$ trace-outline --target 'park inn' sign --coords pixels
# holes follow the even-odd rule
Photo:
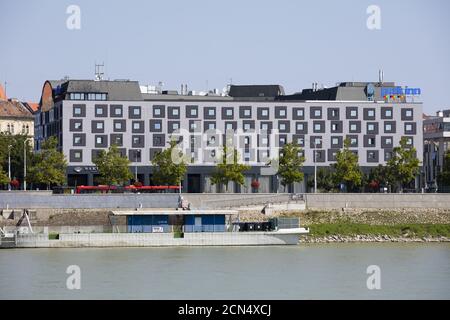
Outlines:
[[[394,95],[397,96],[417,96],[421,94],[421,89],[419,88],[408,88],[407,86],[403,88],[399,86],[398,87],[382,88],[381,89],[381,97]]]

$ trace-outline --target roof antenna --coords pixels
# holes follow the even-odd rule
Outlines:
[[[103,73],[104,62],[101,64],[95,64],[95,81],[99,81],[103,80],[104,72]]]

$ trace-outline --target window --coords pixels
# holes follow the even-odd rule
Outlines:
[[[74,128],[77,130],[82,130],[82,122],[75,122],[74,124]],[[14,125],[12,125],[12,133],[14,133]]]
[[[304,145],[304,137],[298,137],[296,141],[299,146],[303,147]]]
[[[392,110],[390,109],[386,109],[384,114],[386,118],[392,118]]]
[[[76,150],[78,151],[74,151],[73,154],[73,158],[77,160],[81,160],[82,158],[82,151],[80,150]]]
[[[247,135],[245,138],[244,136],[244,143],[245,145],[249,145],[250,143],[250,139]]]
[[[234,128],[233,127],[233,123],[226,123],[226,130],[233,130]]]
[[[265,109],[262,109],[261,114],[263,117],[268,117],[269,115],[269,110]]]
[[[154,125],[154,129],[159,131],[159,130],[163,129],[161,127],[161,123],[159,122],[155,122]],[[196,126],[196,123],[193,124]]]
[[[279,123],[279,130],[281,131],[285,131],[286,129],[286,124],[284,123]]]
[[[95,115],[98,116],[105,116],[105,108],[102,106],[96,106],[95,109]]]
[[[386,123],[388,124],[385,124],[385,132],[389,132],[392,131],[392,125],[390,123]]]
[[[369,109],[368,112],[368,116],[371,117],[375,117],[375,110],[371,109]]]
[[[179,109],[177,108],[173,108],[172,111],[172,115],[174,116],[178,116],[179,114]]]
[[[407,109],[405,112],[406,117],[412,117],[413,115],[413,113],[411,109]]]
[[[370,123],[368,124],[367,125],[367,131],[374,131],[375,129],[375,125],[371,123]]]
[[[286,117],[286,110],[285,109],[281,109],[279,112],[280,117]]]
[[[190,116],[195,117],[197,116],[197,109],[196,108],[192,108],[191,110],[190,108]]]
[[[334,131],[338,131],[338,125],[335,123],[334,122],[331,126],[331,130]]]
[[[133,130],[137,130],[137,131],[141,129],[141,123],[139,122],[133,122]]]
[[[96,144],[103,144],[103,137],[99,136],[100,137],[96,137]]]
[[[116,122],[114,122],[114,129],[117,130],[121,130],[125,129],[123,127],[123,123],[118,121]]]
[[[207,128],[209,130],[215,130],[216,128],[216,123],[212,122],[210,123],[208,123]]]
[[[244,123],[243,129],[246,131],[251,130],[251,124],[249,123]]]
[[[352,137],[348,139],[350,140],[350,146],[353,147],[357,147],[358,145],[358,138],[356,137]]]
[[[227,109],[226,111],[226,115],[230,117],[233,116],[233,110],[231,109]]]
[[[318,109],[314,110],[314,117],[320,118],[321,116],[321,110],[316,110]]]
[[[332,145],[338,145],[339,143],[339,139],[337,137],[333,137],[332,140]]]
[[[251,110],[249,109],[244,109],[244,116],[249,117],[251,116]]]
[[[215,109],[208,109],[208,115],[211,116],[215,116]]]
[[[357,110],[351,110],[350,112],[350,116],[353,117],[357,117],[358,115],[357,114]]]
[[[321,132],[322,128],[321,123],[315,123],[314,126],[314,132]]]
[[[122,107],[121,106],[117,106],[113,108],[113,115],[118,117],[122,117],[123,113]]]
[[[74,106],[74,108],[73,112],[74,116],[81,116],[82,114],[82,110],[81,106]]]
[[[267,131],[268,129],[269,131],[269,124],[267,123],[261,123],[261,130]]]
[[[413,124],[405,124],[405,131],[412,131],[413,126],[411,125]]]
[[[141,118],[141,107],[139,106],[129,106],[129,118],[133,119],[137,119]]]
[[[299,131],[303,131],[304,129],[304,124],[302,123],[297,123],[296,126],[296,130]]]
[[[96,129],[99,130],[104,130],[104,123],[102,122],[96,122]]]

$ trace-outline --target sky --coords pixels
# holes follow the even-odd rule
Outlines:
[[[95,63],[105,63],[105,78],[138,80],[141,85],[164,83],[164,89],[180,90],[180,84],[187,84],[189,90],[221,89],[228,84],[282,84],[287,94],[311,87],[313,81],[328,87],[344,81],[378,81],[378,69],[384,70],[384,81],[394,81],[399,85],[421,89],[425,113],[432,113],[450,107],[450,34],[450,1],[446,0],[313,0],[229,0],[225,1],[205,0],[123,1],[93,0],[43,0],[35,1],[13,0],[0,0],[0,83],[7,82],[7,96],[26,101],[39,101],[44,80],[59,80],[67,76],[72,79],[94,79]],[[80,7],[80,29],[67,29],[67,20],[72,17],[66,11],[71,4]],[[369,29],[367,7],[376,4],[380,10],[380,29]]]

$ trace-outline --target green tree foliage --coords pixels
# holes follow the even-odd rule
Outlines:
[[[31,166],[28,170],[27,178],[32,182],[38,184],[46,184],[48,189],[52,185],[63,185],[66,181],[66,172],[67,162],[62,152],[58,151],[57,147],[58,143],[56,137],[51,137],[42,143],[40,151],[34,155]]]
[[[100,181],[101,183],[109,186],[114,185],[122,185],[129,182],[129,181],[133,176],[129,169],[130,162],[127,157],[122,157],[116,145],[111,145],[108,150],[109,151],[102,150],[92,162],[96,165],[100,176]]]
[[[333,171],[329,169],[323,168],[318,168],[317,171],[317,187],[320,192],[330,192],[335,190],[336,189],[336,185],[334,181]],[[314,185],[314,175],[311,175],[308,179],[308,187],[313,189]]]
[[[33,155],[32,150],[32,146],[30,142],[30,138],[28,136],[19,134],[15,135],[12,135],[8,133],[0,133],[0,165],[7,174],[8,170],[8,150],[10,151],[11,165],[11,178],[14,179],[15,178],[23,182],[24,168],[24,147],[26,152],[27,162],[30,164],[32,161]]]
[[[416,176],[419,172],[419,165],[420,163],[416,156],[416,148],[407,146],[407,137],[402,137],[398,146],[393,149],[393,153],[392,158],[388,160],[387,164],[388,176],[388,180],[389,184],[393,187],[394,191],[398,189],[403,190],[404,186],[414,180]]]
[[[280,156],[278,163],[278,170],[277,174],[281,179],[281,184],[284,186],[290,185],[296,182],[300,182],[304,180],[304,175],[302,171],[303,164],[305,160],[304,157],[300,157],[299,154],[301,152],[301,148],[297,144],[293,143],[286,143],[283,147],[281,151]]]
[[[444,156],[442,171],[438,175],[438,183],[441,185],[446,186],[450,186],[450,150],[447,150]]]
[[[380,164],[376,167],[372,168],[367,178],[367,187],[368,187],[370,191],[379,191],[380,187],[386,186],[388,185],[389,177],[389,172],[387,167]]]
[[[211,183],[214,185],[218,185],[220,186],[225,185],[225,190],[228,191],[228,183],[231,181],[236,183],[240,185],[243,185],[245,181],[244,172],[250,169],[249,165],[245,165],[238,162],[238,153],[236,148],[229,149],[226,144],[223,147],[223,153],[222,158],[215,171],[211,177]]]
[[[161,185],[179,185],[186,173],[187,169],[186,161],[182,151],[177,147],[177,141],[170,141],[170,147],[162,151],[157,153],[152,161],[155,166],[153,173],[153,179],[156,184]]]
[[[7,173],[6,174],[0,166],[0,185],[4,185],[9,183],[10,182]]]
[[[342,183],[345,185],[348,192],[354,191],[361,186],[362,182],[362,173],[359,167],[358,162],[358,156],[349,149],[350,145],[350,140],[346,139],[344,142],[344,148],[338,151],[336,155],[336,163],[332,165],[334,169],[334,181],[337,186]]]

